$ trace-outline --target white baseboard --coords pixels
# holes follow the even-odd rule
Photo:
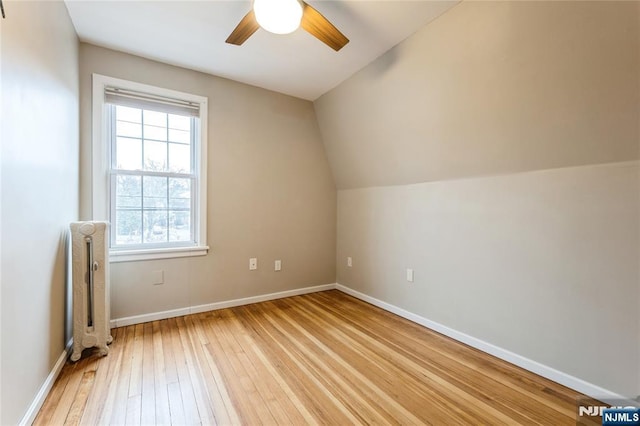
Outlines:
[[[19,424],[21,426],[28,426],[32,424],[61,371],[69,355],[72,344],[72,340],[70,340],[54,365],[51,371],[44,382]]]
[[[616,393],[600,387],[573,376],[489,343],[420,316],[388,303],[362,293],[340,284],[336,284],[335,288],[349,295],[416,323],[503,360],[558,383],[598,400],[625,400],[629,399]]]
[[[120,327],[148,322],[181,316],[191,314],[190,307],[185,308],[182,308],[139,315],[119,318],[110,320],[110,327],[113,328]]]
[[[171,310],[139,315],[120,318],[111,320],[111,328],[126,326],[152,321],[205,312],[267,301],[299,295],[329,290],[336,288],[336,283],[328,284],[285,291],[243,298],[194,306]]]
[[[195,306],[191,308],[191,313],[198,313],[222,309],[245,305],[283,298],[306,294],[335,289],[337,284],[333,283],[332,284],[328,284],[291,290],[244,298],[227,301]]]

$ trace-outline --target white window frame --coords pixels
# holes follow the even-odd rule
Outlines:
[[[195,228],[195,245],[170,247],[125,249],[121,248],[109,250],[110,262],[122,262],[206,255],[209,248],[206,241],[207,229],[206,225],[207,211],[207,98],[205,97],[97,74],[92,74],[92,220],[109,220],[111,199],[110,188],[110,172],[111,142],[109,138],[109,116],[105,101],[105,87],[113,87],[193,102],[199,104],[199,119],[195,129],[195,162],[197,199],[194,206],[196,219]]]

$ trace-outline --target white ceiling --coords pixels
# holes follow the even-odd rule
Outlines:
[[[393,0],[318,0],[309,2],[349,38],[351,42],[337,53],[301,29],[289,35],[276,35],[260,29],[241,46],[228,45],[224,41],[240,20],[251,9],[251,0],[170,1],[66,0],[66,4],[79,38],[83,41],[175,65],[216,75],[313,101],[342,82],[376,58],[455,5],[459,1]]]

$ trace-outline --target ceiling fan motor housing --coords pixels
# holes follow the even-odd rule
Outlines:
[[[257,22],[263,29],[276,34],[288,34],[295,31],[300,25],[303,14],[303,6],[299,0],[254,0],[253,8]]]

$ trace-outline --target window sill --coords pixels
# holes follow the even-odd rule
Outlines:
[[[199,246],[195,247],[178,247],[154,249],[126,250],[112,250],[109,252],[110,260],[109,258],[110,263],[129,262],[150,260],[174,258],[203,256],[208,253],[209,247],[207,246]]]

